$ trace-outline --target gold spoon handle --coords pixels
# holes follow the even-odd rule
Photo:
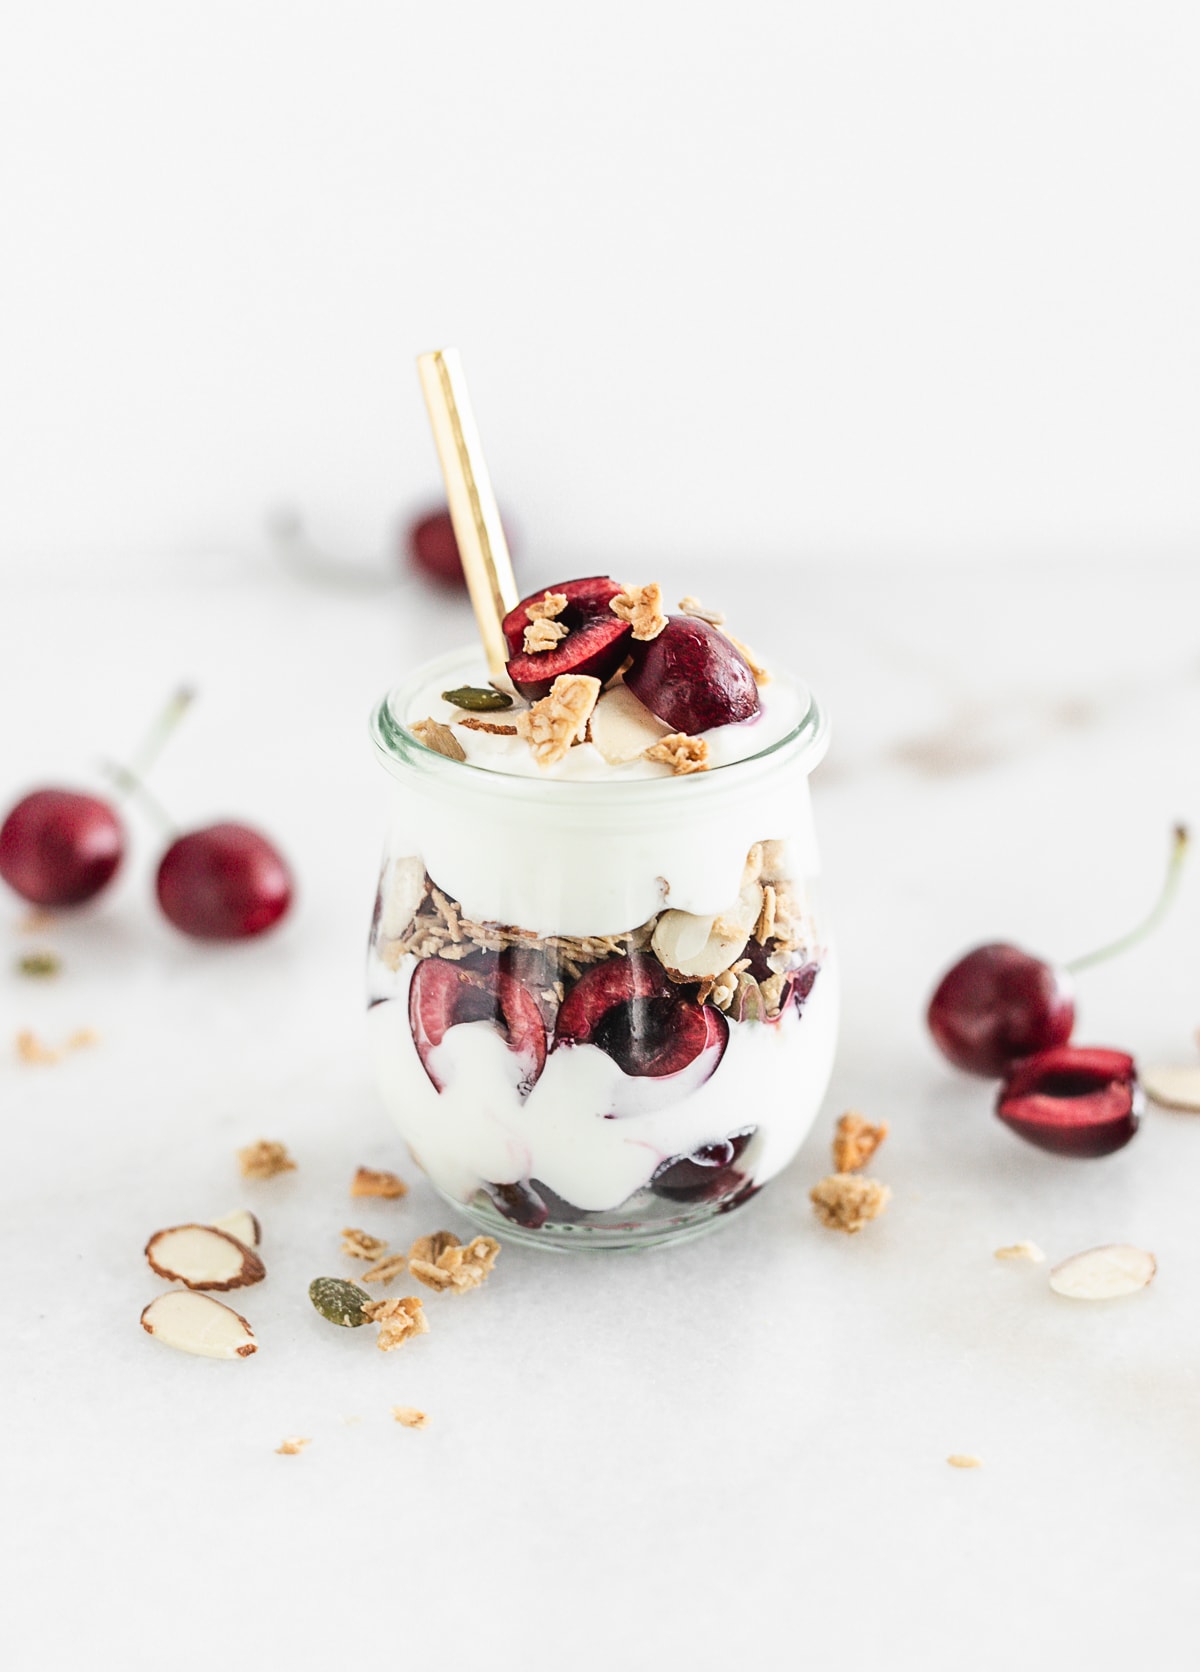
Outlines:
[[[459,353],[453,347],[418,355],[417,365],[446,487],[448,504],[471,600],[492,678],[507,683],[505,664],[509,653],[500,627],[503,618],[519,600],[508,548],[483,454]]]

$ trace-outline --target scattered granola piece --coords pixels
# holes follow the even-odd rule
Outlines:
[[[875,1125],[868,1124],[856,1111],[848,1111],[838,1119],[833,1145],[833,1156],[835,1173],[855,1173],[863,1167],[887,1137],[889,1129],[886,1122]]]
[[[632,637],[639,641],[649,641],[658,636],[667,625],[667,618],[662,608],[662,592],[660,584],[654,583],[648,586],[627,586],[610,601],[612,613],[632,625]]]
[[[1102,1300],[1126,1296],[1145,1288],[1156,1275],[1157,1264],[1153,1254],[1131,1245],[1108,1245],[1084,1251],[1058,1264],[1049,1274],[1050,1288],[1067,1299]]]
[[[440,1231],[416,1240],[409,1252],[409,1268],[412,1275],[427,1286],[440,1290],[450,1289],[460,1292],[479,1286],[491,1271],[500,1250],[500,1244],[490,1237],[478,1236],[464,1247],[452,1232]]]
[[[460,727],[493,735],[510,736],[518,735],[517,725],[513,724],[486,721],[475,716],[469,715],[456,722]]]
[[[21,956],[17,963],[18,972],[27,977],[35,979],[46,979],[55,977],[61,972],[62,962],[58,955],[51,951],[39,951]]]
[[[668,765],[675,775],[685,775],[708,770],[708,744],[705,739],[692,737],[685,733],[670,733],[644,751],[644,759]]]
[[[53,928],[56,923],[55,914],[41,907],[34,906],[18,921],[17,928],[18,932],[24,934],[38,934]]]
[[[809,1193],[820,1222],[828,1228],[855,1234],[883,1212],[892,1193],[887,1186],[859,1175],[839,1172],[824,1178]]]
[[[1188,1066],[1163,1066],[1146,1070],[1141,1077],[1146,1094],[1150,1100],[1161,1107],[1187,1112],[1200,1112],[1200,1067]]]
[[[379,1282],[385,1286],[405,1270],[407,1262],[405,1255],[397,1253],[387,1256],[371,1266],[361,1275],[362,1283]]]
[[[367,1261],[375,1261],[384,1253],[388,1245],[386,1240],[371,1235],[361,1228],[344,1228],[342,1232],[342,1252],[350,1257]]]
[[[688,595],[679,601],[679,609],[683,614],[703,621],[716,628],[722,627],[725,621],[725,617],[721,612],[707,609],[694,596]]]
[[[344,1279],[329,1277],[318,1277],[309,1284],[309,1299],[318,1313],[328,1321],[340,1327],[359,1327],[369,1321],[366,1309],[372,1304],[371,1297],[357,1285]]]
[[[461,744],[448,726],[429,717],[416,723],[409,728],[414,736],[429,749],[447,758],[461,762],[466,760],[466,754]]]
[[[101,1036],[97,1029],[90,1027],[84,1027],[73,1032],[68,1038],[66,1045],[67,1051],[92,1047],[100,1042]]]
[[[391,1409],[395,1421],[406,1427],[416,1429],[422,1429],[428,1426],[429,1419],[427,1414],[415,1408],[406,1406],[396,1406]]]
[[[1022,1260],[1034,1263],[1043,1263],[1046,1257],[1044,1253],[1038,1245],[1030,1240],[1023,1240],[1014,1244],[1000,1247],[994,1251],[994,1256],[997,1260],[1006,1261]]]
[[[252,1330],[246,1320],[232,1309],[210,1295],[186,1289],[176,1289],[160,1295],[144,1309],[141,1315],[142,1328],[166,1345],[195,1355],[226,1359],[248,1357],[257,1350]]]
[[[565,594],[546,592],[540,601],[535,600],[526,607],[526,613],[529,623],[524,632],[523,649],[525,654],[537,654],[554,648],[567,634],[569,628],[555,619],[567,607],[568,599]]]
[[[307,1437],[288,1437],[276,1449],[276,1454],[287,1455],[297,1455],[313,1442]]]
[[[600,681],[591,676],[566,674],[555,679],[548,694],[516,717],[517,733],[528,741],[538,765],[544,768],[564,758],[573,744],[583,740],[589,718],[600,691]]]
[[[971,1454],[950,1454],[946,1460],[949,1465],[958,1469],[975,1469],[983,1466],[980,1458]]]
[[[740,653],[749,666],[756,683],[761,686],[770,682],[772,676],[748,645],[728,632],[724,634]]]
[[[257,1283],[266,1276],[265,1267],[256,1253],[231,1235],[212,1227],[193,1223],[172,1227],[156,1233],[149,1240],[144,1251],[152,1270],[166,1280],[183,1282],[189,1289],[226,1291]]]
[[[296,1169],[296,1164],[292,1159],[283,1143],[269,1140],[260,1140],[237,1151],[237,1158],[242,1176],[249,1179],[264,1180]]]
[[[388,1199],[398,1199],[407,1195],[408,1187],[393,1171],[377,1170],[359,1166],[351,1184],[350,1193],[352,1197],[366,1197]]]
[[[421,1299],[407,1295],[369,1302],[363,1309],[368,1318],[379,1325],[378,1348],[382,1351],[395,1350],[412,1336],[429,1332],[429,1326]]]
[[[32,1065],[48,1065],[60,1062],[66,1052],[46,1046],[31,1029],[18,1031],[15,1042],[16,1053],[22,1062]]]

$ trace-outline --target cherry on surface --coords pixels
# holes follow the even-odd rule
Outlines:
[[[410,565],[424,576],[447,588],[466,590],[466,582],[456,536],[449,510],[441,506],[414,519],[406,529],[405,544]]]
[[[156,881],[157,899],[164,914],[175,927],[189,935],[204,940],[233,940],[254,937],[270,929],[284,916],[291,902],[293,886],[289,867],[272,843],[260,833],[240,823],[222,822],[182,835],[171,843],[160,861]]]
[[[1067,973],[1007,943],[991,943],[973,949],[944,974],[928,1004],[927,1021],[935,1042],[950,1061],[967,1072],[989,1078],[1001,1077],[1014,1060],[1068,1042],[1074,1025],[1075,1008],[1072,984]]]
[[[125,842],[123,826],[114,809],[105,801],[91,794],[47,787],[28,794],[11,809],[0,828],[0,875],[21,897],[38,906],[55,908],[79,905],[93,898],[110,882],[122,860]]]
[[[1127,1053],[1105,1048],[1063,1046],[1041,1052],[1016,1064],[1000,1088],[996,1109],[999,1118],[1026,1140],[1052,1153],[1077,1158],[1099,1158],[1126,1146],[1137,1132],[1144,1103],[1133,1059]]]

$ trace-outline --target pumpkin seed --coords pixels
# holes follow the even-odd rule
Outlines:
[[[369,1321],[363,1309],[372,1300],[368,1293],[352,1282],[334,1277],[318,1277],[309,1284],[309,1297],[316,1310],[330,1322],[342,1327],[359,1327]]]
[[[443,700],[459,708],[474,712],[481,712],[505,710],[513,706],[513,698],[506,693],[490,688],[464,686],[441,693]]]

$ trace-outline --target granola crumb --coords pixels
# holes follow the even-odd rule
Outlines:
[[[1030,1240],[1023,1240],[1014,1244],[997,1248],[994,1252],[994,1257],[1001,1261],[1026,1260],[1035,1263],[1043,1263],[1046,1257],[1044,1253],[1037,1244]]]
[[[57,920],[53,913],[41,907],[32,907],[19,921],[17,925],[18,932],[24,934],[37,934],[42,933],[54,927]]]
[[[658,636],[668,623],[662,608],[662,590],[658,583],[645,586],[627,586],[610,601],[612,613],[632,625],[632,637],[639,641],[649,641]]]
[[[449,727],[429,717],[409,727],[412,734],[429,749],[455,761],[462,762],[466,760],[466,752]]]
[[[685,775],[708,770],[708,744],[705,739],[692,737],[685,733],[672,733],[647,748],[643,758],[668,765],[675,775]]]
[[[297,1455],[313,1442],[309,1437],[290,1437],[284,1439],[280,1446],[276,1448],[276,1454],[285,1455]]]
[[[364,1283],[377,1282],[386,1285],[403,1272],[407,1264],[406,1257],[402,1254],[392,1254],[378,1261],[361,1274],[360,1281]]]
[[[439,1290],[451,1289],[459,1293],[480,1286],[493,1268],[500,1249],[500,1244],[490,1237],[478,1236],[464,1247],[452,1232],[440,1231],[416,1240],[409,1251],[409,1268],[413,1277],[430,1287]]]
[[[573,744],[583,739],[591,714],[600,691],[600,681],[590,676],[566,674],[555,679],[548,694],[516,717],[517,733],[528,741],[538,765],[544,768],[564,758]]]
[[[99,1043],[102,1037],[96,1028],[85,1027],[75,1031],[68,1037],[66,1049],[71,1050],[89,1048]]]
[[[18,1032],[15,1041],[16,1052],[22,1062],[32,1065],[48,1065],[60,1062],[65,1054],[62,1050],[55,1049],[46,1045],[32,1030],[25,1029]]]
[[[514,736],[518,735],[517,725],[484,720],[476,716],[465,716],[455,723],[462,728],[502,736]]]
[[[375,1262],[384,1253],[388,1245],[386,1240],[371,1235],[361,1228],[343,1228],[341,1251],[352,1258]]]
[[[368,1303],[363,1309],[369,1319],[379,1325],[378,1348],[382,1351],[392,1351],[404,1344],[410,1337],[428,1332],[429,1326],[421,1301],[418,1297],[406,1296],[385,1299]]]
[[[392,1415],[395,1421],[405,1427],[415,1429],[422,1429],[428,1426],[429,1419],[426,1413],[415,1408],[406,1406],[393,1406]]]
[[[554,648],[568,633],[567,627],[555,619],[566,608],[568,601],[566,594],[545,592],[541,601],[535,601],[527,606],[526,615],[529,623],[524,632],[523,651],[527,654],[537,654]]]
[[[887,1137],[889,1128],[886,1122],[875,1125],[868,1123],[855,1111],[848,1111],[838,1119],[833,1144],[833,1156],[835,1172],[841,1174],[856,1172],[863,1167]]]
[[[377,1170],[359,1166],[351,1184],[350,1193],[352,1197],[366,1197],[388,1199],[398,1199],[407,1195],[408,1187],[395,1173],[385,1170]]]
[[[745,642],[726,632],[724,636],[729,640],[740,653],[749,666],[757,685],[761,686],[770,683],[772,677],[769,671]]]
[[[260,1140],[237,1151],[237,1158],[242,1176],[249,1179],[261,1180],[270,1178],[286,1172],[296,1170],[296,1164],[289,1154],[284,1144],[276,1141]]]
[[[62,961],[53,951],[40,951],[22,955],[17,962],[17,970],[21,975],[35,979],[50,979],[56,977],[62,970]]]
[[[946,1460],[949,1465],[957,1469],[976,1469],[983,1466],[981,1458],[972,1454],[950,1454]]]
[[[820,1222],[828,1228],[854,1234],[883,1212],[891,1196],[890,1187],[855,1174],[838,1172],[823,1179],[810,1191],[810,1198]]]
[[[774,937],[777,909],[777,896],[775,886],[766,883],[763,887],[763,902],[759,918],[752,933],[755,941],[763,946]]]
[[[726,618],[723,613],[705,608],[693,595],[687,595],[679,601],[679,608],[682,613],[693,618],[698,619],[716,628],[723,627]]]

